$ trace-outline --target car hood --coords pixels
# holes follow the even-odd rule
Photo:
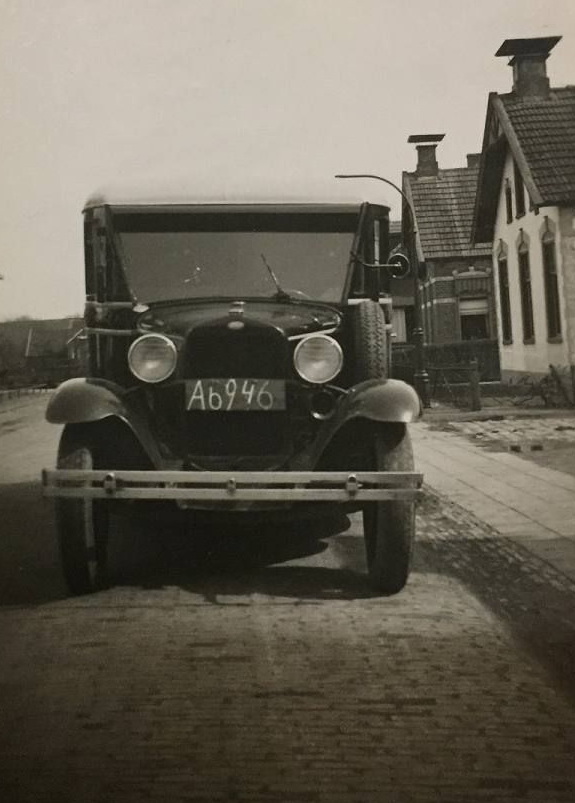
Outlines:
[[[273,299],[252,301],[238,300],[192,302],[188,304],[156,304],[138,318],[138,328],[144,331],[162,332],[168,335],[177,335],[184,336],[197,325],[223,318],[240,316],[244,319],[270,325],[282,330],[288,337],[297,335],[338,328],[341,322],[341,316],[335,308],[320,303],[303,301],[281,302]]]

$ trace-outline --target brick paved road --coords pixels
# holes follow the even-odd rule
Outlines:
[[[575,800],[574,586],[566,578],[474,520],[463,510],[429,495],[420,509],[420,535],[413,578],[405,592],[389,600],[369,596],[364,583],[362,546],[357,521],[338,535],[318,539],[312,527],[272,535],[227,533],[192,546],[184,533],[123,530],[116,540],[117,587],[89,598],[64,599],[52,543],[52,521],[23,467],[13,460],[0,495],[0,519],[4,526],[0,579],[13,578],[0,586],[0,702],[3,727],[0,734],[0,801],[287,801],[362,801],[571,801]],[[38,458],[53,436],[35,421],[32,407],[19,434],[23,452],[32,455],[30,442],[36,438]],[[8,435],[18,436],[17,422]]]

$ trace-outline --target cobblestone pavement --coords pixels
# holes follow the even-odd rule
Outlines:
[[[185,533],[157,527],[117,527],[114,556],[117,586],[88,598],[64,599],[52,543],[52,522],[34,487],[15,481],[0,492],[0,519],[8,528],[3,563],[21,574],[12,585],[0,585],[0,705],[3,727],[0,733],[0,800],[40,802],[208,801],[357,802],[573,801],[575,797],[575,585],[515,543],[501,538],[458,506],[428,494],[419,509],[419,536],[413,576],[404,593],[388,599],[371,596],[366,588],[359,521],[329,537],[310,525],[290,531],[205,534],[193,543]]]
[[[498,417],[473,421],[452,421],[438,425],[442,428],[466,435],[480,443],[490,444],[490,442],[503,443],[509,446],[519,445],[528,448],[546,441],[555,441],[559,443],[575,444],[575,417],[522,417],[518,418],[508,417]]]
[[[575,476],[575,417],[571,414],[550,415],[547,410],[545,415],[519,416],[509,413],[473,420],[436,423],[430,420],[431,428],[454,432],[465,436],[472,442],[481,447],[495,451],[509,451],[517,454],[522,458],[538,465]]]

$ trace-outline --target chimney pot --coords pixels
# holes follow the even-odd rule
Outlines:
[[[546,69],[546,61],[551,51],[562,37],[546,37],[540,38],[505,40],[495,56],[511,56],[509,64],[513,69],[513,92],[521,97],[535,97],[544,98],[549,96],[550,84]]]
[[[408,138],[408,142],[416,144],[418,159],[415,174],[418,177],[438,176],[438,163],[436,157],[436,149],[439,142],[443,140],[445,134],[424,134],[422,135],[412,135]]]

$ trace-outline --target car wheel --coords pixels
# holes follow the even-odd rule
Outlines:
[[[72,594],[79,595],[93,592],[104,586],[107,566],[107,548],[109,521],[109,516],[105,501],[82,498],[57,498],[55,511],[62,568],[67,587]],[[58,469],[91,469],[97,466],[94,456],[94,449],[88,442],[68,437],[65,431],[59,449],[57,465]]]
[[[359,382],[375,378],[387,378],[389,374],[387,339],[384,314],[380,304],[370,300],[363,300],[355,307],[353,323],[354,349],[354,367],[355,381]]]
[[[364,535],[368,573],[372,587],[377,591],[387,595],[395,594],[403,589],[409,577],[415,534],[415,502],[400,500],[388,500],[379,502],[366,503],[363,512]],[[399,438],[380,432],[376,432],[373,447],[373,468],[378,471],[413,471],[414,466],[412,445],[409,434],[402,424],[402,433]]]

